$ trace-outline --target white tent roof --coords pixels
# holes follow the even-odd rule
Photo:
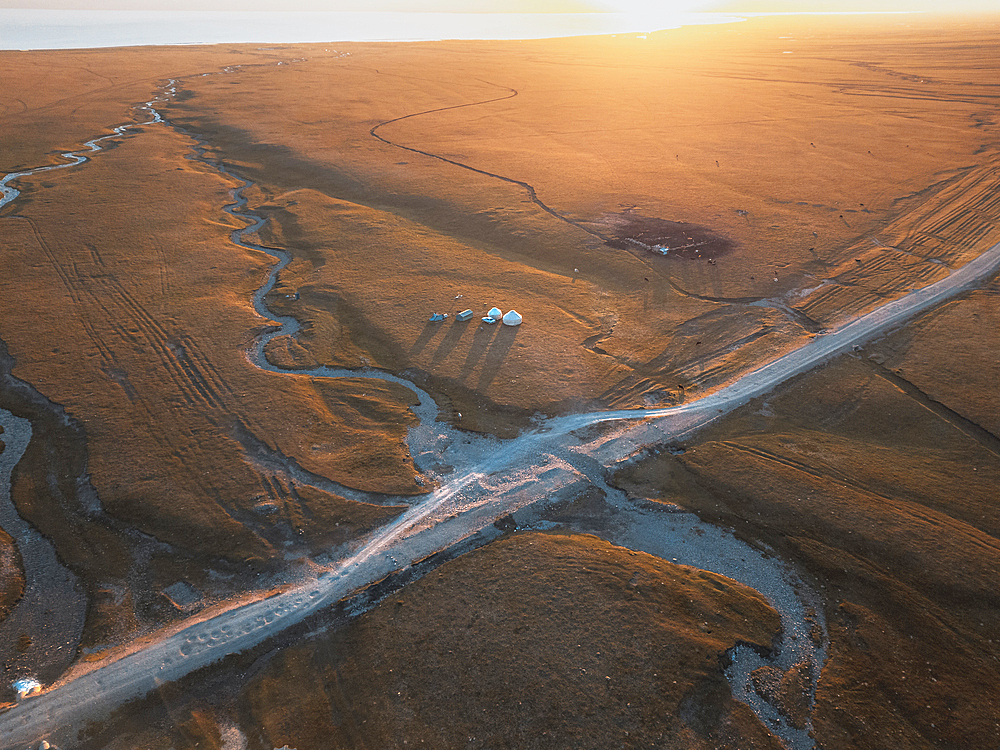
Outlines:
[[[504,324],[510,326],[516,326],[522,324],[522,316],[514,310],[511,310],[505,314],[502,319]]]

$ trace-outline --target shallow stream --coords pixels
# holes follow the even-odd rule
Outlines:
[[[781,615],[783,632],[773,654],[767,659],[745,648],[732,651],[733,664],[727,672],[735,696],[746,703],[790,749],[813,747],[807,731],[794,729],[749,687],[748,673],[765,663],[782,671],[803,660],[810,664],[814,684],[824,661],[825,630],[817,598],[782,561],[749,547],[724,530],[705,523],[691,513],[629,502],[603,482],[604,466],[583,450],[573,431],[600,422],[670,417],[659,438],[685,433],[715,416],[721,409],[686,406],[682,409],[599,413],[554,419],[508,442],[466,433],[436,421],[437,407],[430,395],[404,378],[378,370],[319,367],[303,370],[286,371],[268,362],[262,351],[272,338],[296,333],[300,324],[293,318],[273,315],[263,300],[290,259],[289,253],[248,242],[243,238],[261,228],[265,220],[248,209],[244,192],[251,184],[223,165],[206,158],[200,143],[194,147],[197,157],[243,185],[233,191],[234,201],[223,209],[248,224],[230,235],[234,245],[271,255],[276,261],[265,283],[252,297],[258,315],[280,324],[260,337],[246,355],[256,367],[290,377],[375,378],[404,385],[415,393],[420,403],[413,410],[420,423],[409,431],[408,444],[418,468],[440,484],[438,489],[421,499],[396,521],[377,532],[349,557],[340,561],[330,573],[346,582],[347,572],[365,567],[367,576],[405,566],[439,542],[449,541],[445,526],[455,530],[453,542],[522,507],[544,502],[548,496],[582,481],[597,485],[608,494],[613,531],[602,534],[613,543],[725,575],[760,591]],[[8,447],[0,458],[0,523],[16,539],[27,569],[39,556],[39,535],[18,517],[9,501],[9,472],[21,455],[31,431],[28,423],[0,410]],[[0,635],[21,627],[10,622],[38,623],[38,613],[60,598],[52,593],[73,585],[51,552],[52,562],[30,566],[29,591]],[[133,125],[122,125],[111,134],[88,141],[82,151],[63,154],[67,162],[8,175],[0,180],[1,206],[15,200],[19,192],[9,184],[20,177],[81,164],[106,141],[124,135]],[[174,81],[167,83],[161,95],[143,107],[152,117],[142,125],[165,122],[154,107],[175,92]],[[227,638],[209,639],[222,647]],[[303,613],[309,599],[300,596]],[[75,652],[76,643],[62,645]],[[185,652],[168,665],[189,656]],[[577,452],[565,450],[575,444]]]
[[[732,649],[726,675],[735,697],[748,705],[774,734],[793,750],[812,748],[811,722],[803,729],[795,729],[779,711],[754,691],[749,674],[759,667],[769,666],[785,672],[796,664],[809,664],[811,696],[825,660],[826,629],[820,600],[787,564],[740,541],[728,531],[701,521],[696,515],[653,503],[640,507],[603,483],[604,466],[573,466],[617,501],[610,519],[614,532],[596,532],[611,543],[726,576],[760,592],[780,614],[782,631],[772,654],[766,657],[745,646]],[[427,518],[440,517],[443,506],[464,510],[456,500],[468,488],[483,486],[483,478],[515,468],[524,470],[575,430],[604,421],[639,420],[660,415],[668,417],[694,413],[694,427],[708,419],[701,412],[719,413],[714,401],[734,408],[722,399],[714,399],[710,410],[694,408],[622,411],[577,415],[540,424],[538,429],[506,441],[460,431],[437,420],[438,408],[432,397],[409,380],[380,370],[321,367],[285,371],[268,361],[263,350],[273,338],[295,334],[301,326],[295,318],[273,314],[264,300],[291,259],[289,252],[256,244],[243,239],[264,227],[265,219],[249,210],[244,192],[254,184],[219,163],[212,163],[219,171],[244,184],[233,191],[234,201],[223,209],[248,225],[231,233],[233,244],[268,254],[277,259],[266,281],[253,296],[254,309],[262,316],[281,325],[259,337],[248,357],[258,368],[287,375],[316,378],[374,378],[403,385],[415,393],[420,404],[412,408],[420,423],[409,431],[408,444],[418,468],[441,483],[440,487],[337,567],[342,570],[379,554],[387,554],[393,543]],[[677,419],[678,437],[694,429],[691,419]],[[433,466],[451,466],[447,474],[435,476]],[[517,508],[506,505],[491,520]]]
[[[73,661],[82,631],[86,609],[86,598],[75,577],[60,562],[51,543],[19,516],[11,499],[11,474],[24,453],[33,434],[29,421],[15,416],[6,410],[0,408],[0,438],[5,446],[0,456],[0,526],[13,538],[21,557],[25,579],[24,594],[8,617],[0,622],[0,652],[3,656],[6,676],[10,683],[25,677],[33,677],[45,682],[56,680]]]

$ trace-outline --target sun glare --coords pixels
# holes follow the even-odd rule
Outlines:
[[[589,4],[606,11],[645,17],[657,17],[701,10],[712,4],[711,0],[592,0]]]

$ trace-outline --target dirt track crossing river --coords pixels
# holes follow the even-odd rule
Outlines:
[[[782,615],[784,637],[771,662],[781,669],[805,657],[818,675],[824,658],[824,637],[815,638],[810,612],[819,609],[819,602],[788,567],[738,542],[726,531],[703,523],[691,514],[638,508],[604,485],[605,468],[648,446],[676,440],[793,377],[896,326],[912,316],[967,289],[1000,269],[999,243],[934,285],[913,291],[836,330],[816,337],[799,349],[767,363],[702,399],[667,409],[609,411],[554,418],[510,441],[462,438],[434,421],[436,407],[430,396],[406,380],[383,372],[320,368],[304,371],[282,371],[267,362],[262,353],[264,338],[247,355],[258,366],[293,377],[372,377],[402,383],[418,394],[420,423],[409,435],[410,448],[419,465],[422,456],[444,457],[455,470],[439,478],[441,485],[317,580],[269,598],[223,611],[144,645],[108,664],[58,684],[0,716],[0,748],[34,748],[42,740],[65,745],[86,722],[106,715],[116,706],[231,654],[250,648],[309,615],[392,573],[474,534],[501,517],[534,505],[571,496],[592,483],[606,490],[619,523],[612,542],[727,575],[762,592]],[[795,730],[746,688],[746,674],[760,663],[756,654],[736,653],[729,675],[735,696],[748,703],[789,748],[812,747],[807,731]],[[234,201],[226,210],[245,219],[249,226],[232,234],[234,243],[273,255],[277,261],[266,284],[253,296],[257,312],[281,324],[267,338],[294,333],[298,321],[272,316],[263,298],[288,260],[287,253],[246,243],[242,237],[260,227],[262,220],[248,211],[242,194],[248,183],[234,191]],[[53,166],[3,178],[4,204],[17,197],[9,181]],[[581,429],[604,424],[597,437],[580,438]],[[144,107],[153,117],[148,124],[161,122],[153,101]],[[85,144],[89,151],[99,151],[100,138]],[[240,178],[221,165],[214,165],[233,178]],[[72,153],[73,165],[86,160]]]

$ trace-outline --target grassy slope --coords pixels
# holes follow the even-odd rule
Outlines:
[[[721,673],[721,653],[739,639],[766,647],[778,627],[777,616],[758,595],[724,578],[618,548],[591,537],[522,533],[455,560],[381,604],[341,632],[322,635],[280,654],[246,687],[245,698],[254,747],[400,747],[424,744],[430,747],[592,748],[657,746],[675,748],[776,747],[751,713],[731,698]]]
[[[765,401],[752,404],[696,437],[684,455],[652,457],[618,473],[617,482],[632,491],[677,502],[714,522],[732,526],[743,538],[763,541],[816,576],[826,597],[832,647],[819,688],[814,723],[821,748],[960,747],[995,744],[1000,736],[1000,705],[991,693],[1000,657],[1000,602],[994,585],[1000,565],[1000,517],[996,505],[996,488],[1000,482],[1000,441],[986,429],[998,408],[995,390],[983,393],[973,384],[995,365],[995,356],[973,348],[953,357],[952,341],[984,341],[996,325],[998,289],[996,284],[931,313],[855,357],[841,359],[782,388]],[[888,369],[879,361],[912,364],[916,379],[934,374],[927,387],[934,399],[912,386],[908,367]]]
[[[676,30],[650,36],[518,42],[311,46],[295,65],[241,70],[227,77],[188,80],[170,116],[208,136],[216,154],[262,185],[255,202],[271,220],[265,238],[292,249],[298,261],[283,275],[275,306],[307,322],[300,340],[276,344],[270,355],[285,364],[373,362],[394,370],[417,371],[463,427],[510,433],[536,410],[554,412],[598,406],[668,403],[683,399],[690,389],[712,387],[801,340],[807,331],[775,309],[744,304],[830,279],[834,282],[793,301],[821,328],[942,276],[942,267],[884,246],[898,246],[954,264],[996,238],[995,123],[988,106],[995,69],[978,51],[996,35],[996,23],[942,29],[909,19],[758,19],[744,24]],[[669,258],[604,245],[625,215],[701,224],[736,244],[736,250],[716,260]],[[523,312],[525,326],[508,340],[477,325],[425,325],[429,311],[485,310],[493,304]],[[508,180],[527,182],[560,219],[531,202],[525,188]]]

